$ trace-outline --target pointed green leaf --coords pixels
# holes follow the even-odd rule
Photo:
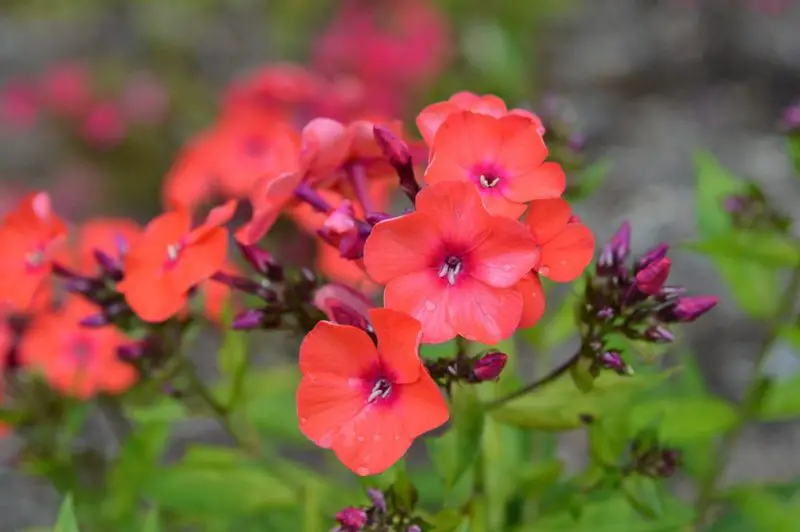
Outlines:
[[[750,524],[754,532],[793,532],[797,530],[797,525],[800,520],[800,505],[789,503],[785,503],[773,495],[760,490],[752,489],[746,489],[733,493],[731,497],[732,502],[737,506]]]
[[[785,235],[760,231],[751,231],[733,230],[728,232],[717,234],[695,242],[691,242],[683,245],[689,249],[712,256],[751,262],[772,268],[792,268],[800,262],[800,243]]]
[[[148,513],[143,526],[142,532],[161,532],[160,517],[158,508],[152,508]]]
[[[623,478],[621,488],[626,498],[633,508],[642,516],[649,519],[654,519],[660,516],[663,510],[662,503],[658,488],[655,480],[640,474],[633,474]]]
[[[455,433],[456,443],[456,456],[454,466],[444,480],[446,488],[450,489],[458,482],[467,469],[475,463],[475,459],[479,451],[485,416],[482,406],[478,399],[475,386],[458,386],[453,389],[452,416],[452,429]]]
[[[735,409],[723,400],[710,396],[704,397],[661,397],[640,402],[632,406],[631,421],[634,431],[655,428],[663,441],[673,444],[689,443],[713,438],[727,431],[735,424],[737,415]]]
[[[52,532],[79,532],[79,528],[73,503],[73,499],[71,495],[67,495],[63,501],[60,507],[56,523]]]
[[[696,199],[698,230],[701,237],[705,238],[727,232],[732,228],[732,222],[723,205],[725,198],[744,190],[745,184],[722,166],[715,156],[709,152],[702,151],[695,154],[694,161],[697,178],[696,189]]]

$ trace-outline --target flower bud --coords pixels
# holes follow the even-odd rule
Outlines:
[[[132,343],[123,344],[117,347],[117,357],[122,360],[126,361],[130,361],[138,359],[142,357],[145,351],[145,342],[134,342]]]
[[[342,532],[359,532],[367,523],[367,515],[365,511],[359,508],[350,507],[344,509],[337,513],[336,518]]]
[[[713,308],[718,303],[718,299],[713,296],[694,296],[692,297],[683,297],[678,300],[677,304],[666,311],[668,320],[666,321],[688,322],[692,322]]]
[[[386,213],[378,212],[374,212],[370,213],[367,213],[366,218],[367,223],[373,226],[381,221],[392,218],[392,216]]]
[[[794,132],[800,129],[800,102],[796,102],[785,109],[782,117],[781,124],[782,129],[787,132]]]
[[[631,369],[624,361],[618,351],[607,351],[598,356],[598,361],[603,368],[615,371],[619,375],[627,376],[633,374]]]
[[[233,289],[241,291],[248,294],[254,295],[268,302],[273,302],[277,300],[277,293],[273,290],[264,286],[257,282],[247,278],[235,275],[228,274],[221,271],[212,275],[211,279],[227,286]]]
[[[354,326],[366,330],[371,330],[368,318],[368,310],[374,307],[373,303],[360,292],[341,284],[329,283],[316,290],[313,296],[312,304],[327,316],[329,320],[339,324]]]
[[[242,330],[265,329],[277,327],[281,322],[281,313],[276,309],[248,309],[235,316],[231,324],[232,330]]]
[[[382,513],[386,513],[387,507],[385,497],[383,493],[379,489],[371,488],[366,491],[369,497],[373,504],[373,506],[378,512]]]
[[[407,165],[411,163],[411,156],[408,144],[386,127],[379,125],[373,125],[373,134],[377,144],[378,144],[387,160],[395,167]]]
[[[667,256],[669,248],[668,244],[664,243],[661,243],[648,251],[637,261],[636,270],[637,272],[645,268],[652,263],[657,261]]]
[[[619,264],[625,261],[629,254],[630,248],[631,231],[629,222],[625,220],[615,234],[601,250],[597,262],[597,267],[598,273],[606,273],[613,272]]]
[[[603,321],[608,321],[614,318],[615,314],[613,308],[609,307],[605,307],[596,312],[598,313],[595,315]]]
[[[650,263],[638,272],[635,277],[635,285],[638,290],[644,294],[649,295],[653,295],[659,292],[664,285],[669,275],[671,266],[671,260],[667,257],[663,257]]]
[[[103,312],[90,315],[83,318],[79,321],[79,325],[83,327],[92,328],[97,328],[102,327],[107,325],[112,322],[107,315]]]
[[[674,336],[670,330],[663,326],[654,326],[647,329],[644,334],[645,338],[646,339],[651,342],[658,343],[669,343],[674,341]]]
[[[257,272],[263,275],[272,282],[281,282],[284,278],[283,268],[275,261],[271,254],[255,245],[250,245],[238,244],[241,253],[243,257],[253,268]]]
[[[479,382],[494,380],[498,379],[506,365],[508,357],[505,353],[497,352],[489,352],[476,361],[472,372],[474,381]]]
[[[106,275],[115,281],[120,281],[123,277],[122,262],[112,257],[100,249],[95,249],[93,252],[95,260]]]
[[[407,532],[421,532],[421,528],[417,525],[412,525],[407,528]]]

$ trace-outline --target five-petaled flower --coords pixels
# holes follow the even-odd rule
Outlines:
[[[134,241],[125,257],[125,277],[118,285],[118,290],[122,293],[133,311],[143,320],[149,322],[163,322],[179,312],[186,303],[189,290],[216,273],[224,264],[227,248],[227,230],[221,227],[232,217],[236,206],[235,200],[229,202],[212,210],[204,222],[196,228],[191,228],[191,215],[184,211],[172,211],[161,215],[150,222],[140,237]]]
[[[444,424],[449,418],[447,405],[439,389],[424,367],[418,355],[422,324],[403,313],[387,309],[371,309],[368,314],[377,342],[377,346],[366,332],[359,328],[322,321],[305,337],[300,349],[299,365],[303,376],[297,392],[297,410],[301,431],[320,447],[332,449],[343,464],[359,475],[369,475],[381,473],[403,457],[415,438]]]
[[[416,212],[379,222],[366,242],[363,261],[372,280],[385,285],[384,303],[386,307],[409,313],[422,323],[423,341],[431,343],[443,342],[459,335],[471,340],[492,344],[511,336],[519,324],[523,308],[523,298],[515,286],[539,261],[539,249],[527,228],[516,220],[490,214],[482,204],[475,187],[467,183],[450,181],[430,186],[420,191],[416,201]]]

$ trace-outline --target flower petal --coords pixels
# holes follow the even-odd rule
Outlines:
[[[494,215],[502,216],[516,220],[524,213],[527,207],[524,203],[519,203],[511,201],[507,199],[497,191],[484,191],[478,189],[481,194],[483,203],[487,210]]]
[[[492,217],[483,205],[480,195],[473,184],[463,182],[447,181],[434,184],[422,189],[416,198],[416,204],[417,212],[429,216],[444,241],[451,245],[459,245],[469,249],[477,245],[489,236],[492,226]]]
[[[383,472],[400,460],[407,452],[413,441],[398,418],[398,410],[394,407],[370,405],[363,410],[350,422],[342,426],[335,437],[332,448],[343,464],[360,476],[375,475]]]
[[[422,334],[422,328],[420,322],[408,315],[391,309],[370,309],[368,313],[370,322],[378,339],[378,350],[382,367],[389,372],[393,383],[411,383],[418,380],[423,369],[419,356],[419,347]]]
[[[491,116],[467,111],[452,113],[441,125],[435,136],[431,149],[434,154],[432,164],[438,156],[451,159],[461,167],[464,173],[468,173],[477,164],[490,164],[497,161],[503,142],[502,130],[500,128],[500,120]]]
[[[413,439],[446,423],[449,418],[448,406],[438,386],[426,371],[417,382],[400,386],[398,391],[400,404],[400,414],[406,435]]]
[[[416,119],[417,126],[423,139],[428,146],[431,146],[439,128],[449,115],[459,110],[458,106],[450,102],[437,102],[426,107],[419,113]]]
[[[542,247],[540,261],[537,270],[540,274],[556,282],[569,282],[579,277],[591,261],[594,254],[594,239],[590,230],[581,223],[571,223],[553,239]]]
[[[510,200],[524,202],[535,200],[560,197],[564,193],[566,186],[566,177],[562,168],[557,162],[546,162],[540,165],[522,172],[507,180],[507,185],[503,190],[504,195]]]
[[[302,433],[312,441],[321,447],[330,449],[341,426],[351,422],[366,406],[365,389],[352,379],[344,376],[325,373],[305,375],[301,380],[298,387],[296,398],[299,427]]]
[[[491,345],[510,337],[519,325],[522,309],[522,295],[514,288],[497,288],[487,285],[475,278],[464,276],[453,289],[449,291],[447,313],[448,320],[457,333],[467,339]]]
[[[485,240],[470,253],[469,260],[469,273],[476,278],[489,285],[500,288],[505,288],[513,286],[539,262],[539,249],[529,231],[523,224],[513,219],[497,216],[494,220],[494,227],[490,237]]]
[[[546,307],[546,301],[544,291],[538,276],[534,274],[528,274],[517,284],[517,288],[521,294],[523,299],[523,304],[522,315],[520,321],[519,328],[527,328],[536,324],[544,314]]]
[[[446,284],[432,270],[413,273],[392,280],[386,287],[384,295],[384,307],[404,312],[418,320],[422,325],[423,336],[421,340],[425,343],[440,343],[452,339],[456,333],[447,320],[448,292]]]
[[[571,210],[569,204],[564,200],[559,198],[549,199],[537,200],[530,203],[528,212],[526,216],[525,221],[538,244],[544,245],[558,235],[567,225],[571,216]]]
[[[355,327],[335,324],[327,321],[321,321],[306,335],[300,347],[299,362],[300,371],[304,374],[328,374],[355,379],[359,379],[371,373],[379,362],[377,351],[373,342],[365,332]]]
[[[415,212],[382,221],[375,225],[364,246],[364,265],[369,276],[377,283],[384,284],[397,277],[430,268],[435,255],[441,244],[441,236],[437,230],[438,220],[422,212]]]
[[[180,253],[172,273],[175,280],[180,288],[186,291],[210,277],[222,268],[226,259],[228,240],[228,233],[226,229],[215,227],[206,231],[202,237],[184,248]]]

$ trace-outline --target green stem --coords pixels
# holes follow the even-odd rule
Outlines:
[[[696,518],[695,525],[697,530],[706,524],[707,515],[715,499],[717,486],[733,447],[747,424],[758,411],[758,403],[761,399],[763,392],[764,378],[762,374],[763,365],[778,338],[782,326],[786,320],[791,318],[800,287],[800,263],[793,270],[788,284],[769,324],[769,328],[758,349],[752,375],[747,386],[743,399],[738,406],[736,421],[723,437],[712,457],[712,461],[707,474],[701,479],[698,488],[698,497],[695,507]]]
[[[497,408],[517,398],[532,392],[552,382],[569,371],[573,364],[577,361],[580,356],[580,352],[578,352],[548,374],[542,378],[526,385],[505,396],[498,398],[486,404],[485,407],[487,410]]]

